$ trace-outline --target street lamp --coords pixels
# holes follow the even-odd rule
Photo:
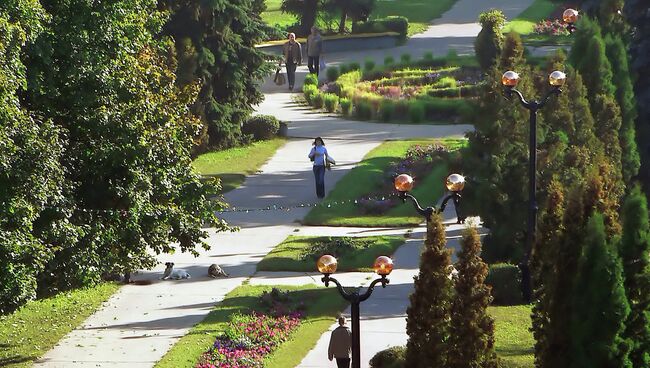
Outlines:
[[[566,28],[571,34],[577,29],[574,24],[575,24],[578,18],[579,14],[579,12],[573,9],[569,8],[563,12],[562,18],[563,16],[563,21],[567,24]]]
[[[445,185],[450,193],[443,200],[440,209],[436,209],[433,207],[422,208],[416,198],[408,192],[412,191],[414,180],[410,175],[402,174],[396,177],[394,181],[394,185],[399,194],[399,197],[405,202],[407,198],[411,200],[416,210],[423,216],[428,219],[432,213],[436,212],[440,213],[444,211],[449,200],[453,200],[454,205],[457,217],[457,223],[459,224],[464,223],[465,217],[460,216],[459,209],[460,201],[461,197],[460,193],[463,189],[465,184],[465,178],[459,174],[452,174],[447,177]]]
[[[372,281],[365,293],[359,294],[358,289],[348,293],[337,280],[330,276],[337,270],[337,259],[331,255],[322,255],[317,262],[317,268],[323,275],[322,282],[328,287],[330,281],[335,283],[339,292],[343,298],[351,303],[352,335],[352,340],[351,344],[352,352],[352,368],[361,368],[360,361],[360,322],[359,309],[360,303],[368,299],[371,295],[377,282],[381,284],[384,289],[389,282],[387,276],[393,271],[393,262],[391,258],[386,256],[381,256],[376,259],[373,266],[374,271],[381,277]]]
[[[530,253],[535,242],[537,213],[538,209],[536,201],[536,179],[537,111],[543,107],[552,95],[557,95],[561,93],[561,87],[566,83],[566,74],[560,71],[553,71],[549,76],[548,82],[551,88],[541,100],[527,101],[519,91],[515,88],[519,80],[519,75],[513,71],[506,71],[502,77],[502,83],[504,87],[504,95],[509,99],[515,94],[523,106],[530,111],[529,160],[529,211],[527,229],[527,242],[523,260],[519,266],[522,273],[522,293],[526,301],[530,301],[532,293],[529,264]]]

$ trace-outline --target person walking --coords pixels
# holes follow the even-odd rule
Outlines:
[[[300,43],[296,42],[296,37],[294,33],[289,33],[288,37],[288,41],[283,45],[283,52],[287,73],[287,77],[289,85],[289,90],[293,90],[294,85],[295,81],[295,74],[297,66],[302,64],[302,51]]]
[[[324,180],[326,168],[329,168],[330,164],[335,164],[335,160],[329,155],[322,138],[318,137],[313,141],[313,146],[308,156],[313,163],[313,170],[315,178],[316,188],[316,193],[318,198],[324,198],[325,194]]]
[[[323,43],[321,35],[317,27],[311,27],[311,33],[307,39],[307,44],[308,66],[310,73],[315,73],[318,77],[320,66],[320,58],[322,51],[322,43]]]
[[[336,357],[337,367],[340,368],[350,368],[351,337],[351,333],[345,324],[346,321],[344,317],[338,317],[339,326],[333,331],[332,330],[328,351],[328,357],[331,362]]]

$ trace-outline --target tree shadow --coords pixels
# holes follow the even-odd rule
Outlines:
[[[11,364],[18,364],[32,361],[36,359],[36,357],[31,356],[13,355],[15,356],[3,357],[5,358],[0,358],[0,367],[2,367],[7,366]]]

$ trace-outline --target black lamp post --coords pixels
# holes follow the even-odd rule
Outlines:
[[[384,289],[389,282],[387,276],[393,271],[393,262],[391,258],[386,256],[381,256],[376,259],[373,268],[380,278],[373,280],[365,293],[361,294],[356,290],[349,292],[344,289],[337,279],[329,276],[337,270],[337,262],[336,258],[330,255],[322,255],[317,262],[317,268],[323,275],[322,282],[328,287],[330,281],[335,283],[339,292],[343,298],[351,303],[352,337],[351,345],[352,355],[352,368],[361,368],[360,359],[360,318],[359,311],[360,303],[368,299],[371,295],[377,282],[381,284]]]
[[[422,208],[416,198],[408,192],[412,190],[414,181],[412,177],[406,174],[401,174],[396,177],[394,181],[394,185],[399,194],[399,197],[405,202],[407,198],[411,200],[416,210],[423,216],[428,219],[432,213],[436,212],[440,213],[444,211],[449,200],[451,199],[454,203],[458,224],[464,223],[465,217],[460,215],[459,208],[461,197],[460,193],[464,187],[465,183],[465,178],[459,174],[452,174],[447,177],[446,182],[446,186],[450,193],[444,198],[440,208],[436,209],[433,207]]]
[[[567,8],[563,13],[563,21],[567,24],[566,28],[571,34],[577,29],[574,24],[575,24],[577,20],[579,15],[578,11],[574,10],[575,9]]]
[[[535,242],[537,215],[538,207],[536,201],[536,176],[537,116],[537,111],[543,107],[552,95],[558,95],[566,80],[566,74],[560,71],[553,71],[549,76],[549,83],[552,88],[540,101],[535,100],[531,101],[527,101],[519,91],[515,88],[519,80],[519,75],[513,71],[506,71],[502,77],[502,83],[505,88],[504,94],[509,100],[513,94],[517,96],[522,105],[530,111],[529,158],[529,211],[527,223],[527,238],[526,247],[523,260],[519,266],[522,273],[522,293],[525,300],[530,302],[532,294],[531,278],[529,264],[529,260],[531,251]]]

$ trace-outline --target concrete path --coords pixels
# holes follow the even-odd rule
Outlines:
[[[271,210],[265,211],[256,210],[276,205],[286,207],[316,202],[310,163],[306,158],[313,136],[324,136],[328,148],[339,164],[326,176],[327,191],[372,149],[386,139],[402,139],[418,137],[459,137],[472,128],[468,125],[447,126],[378,124],[349,121],[317,113],[294,103],[293,95],[267,81],[263,86],[267,99],[258,108],[259,113],[271,114],[290,122],[289,136],[294,137],[261,168],[261,173],[248,178],[243,186],[225,195],[227,202],[239,209],[249,209],[249,212],[224,213],[223,217],[232,224],[241,226],[241,231],[234,233],[215,233],[211,229],[206,241],[212,248],[208,251],[201,250],[197,259],[188,254],[160,255],[159,262],[174,262],[177,268],[185,268],[193,277],[188,281],[159,281],[164,265],[137,275],[133,279],[151,280],[153,284],[145,286],[128,285],[123,287],[81,326],[73,331],[36,363],[35,367],[151,367],[195,324],[202,320],[214,305],[223,299],[225,295],[254,274],[257,262],[279,243],[296,230],[301,234],[354,236],[373,229],[303,228],[298,222],[307,214],[308,208],[294,208],[288,211]],[[365,359],[382,347],[369,344],[371,333],[381,333],[384,324],[396,333],[390,343],[400,343],[404,339],[403,328],[399,327],[409,290],[410,279],[417,268],[418,241],[411,241],[397,253],[399,269],[394,273],[392,287],[377,291],[372,300],[363,304],[362,313],[367,320],[363,322]],[[369,56],[382,61],[384,56],[391,53],[398,56],[408,50],[415,57],[425,50],[433,50],[436,55],[445,54],[448,47],[472,44],[472,34],[455,37],[436,38],[435,34],[454,27],[452,23],[471,21],[485,8],[504,6],[515,13],[527,7],[532,0],[482,0],[478,6],[476,0],[460,0],[452,10],[434,25],[438,31],[414,38],[400,48],[378,51],[370,56],[366,52],[331,56],[332,60],[362,60]],[[278,275],[258,274],[251,282],[313,282],[314,275]],[[211,263],[218,263],[230,274],[231,278],[214,280],[207,277],[207,269]],[[341,276],[352,285],[364,283],[367,275]],[[311,356],[323,356],[316,350],[302,363],[315,365],[319,358],[310,363]],[[468,14],[465,21],[457,14]],[[299,68],[303,79],[306,68]],[[380,233],[387,229],[374,229]]]

